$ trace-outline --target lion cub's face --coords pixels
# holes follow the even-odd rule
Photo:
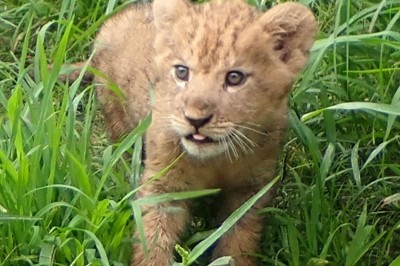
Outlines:
[[[155,46],[158,64],[163,78],[162,85],[158,86],[160,118],[167,122],[166,130],[170,130],[189,154],[199,158],[211,158],[223,154],[232,159],[252,150],[260,146],[277,131],[281,132],[285,128],[287,96],[297,73],[305,64],[315,33],[316,27],[313,15],[303,6],[293,3],[280,5],[263,14],[246,4],[244,0],[214,1],[202,5],[194,6],[183,0],[162,1],[156,0],[153,7],[157,32]]]

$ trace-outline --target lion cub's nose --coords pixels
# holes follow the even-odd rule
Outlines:
[[[212,116],[213,115],[209,115],[209,116],[201,118],[192,118],[188,116],[185,116],[185,119],[194,127],[195,127],[197,131],[198,129],[206,124],[211,120]]]

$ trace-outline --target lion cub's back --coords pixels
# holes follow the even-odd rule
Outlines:
[[[112,121],[119,121],[114,125],[107,125],[113,139],[129,132],[132,128],[136,126],[137,122],[148,114],[149,110],[149,90],[156,76],[153,61],[154,54],[153,47],[153,43],[155,32],[151,7],[150,5],[137,5],[133,5],[118,13],[106,21],[101,28],[95,40],[95,55],[93,59],[93,66],[102,72],[110,79],[117,84],[124,94],[126,99],[122,101],[116,98],[108,89],[98,86],[98,97],[101,104],[107,120]],[[108,84],[105,80],[101,78],[96,78],[99,83]]]

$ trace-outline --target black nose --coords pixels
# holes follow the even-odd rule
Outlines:
[[[195,119],[187,116],[185,117],[188,122],[197,129],[198,129],[206,124],[211,120],[212,116],[211,114],[210,116],[202,118],[197,118]]]

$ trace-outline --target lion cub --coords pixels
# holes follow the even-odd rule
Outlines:
[[[161,178],[147,184],[140,192],[138,198],[158,194],[212,188],[222,188],[221,199],[217,206],[218,220],[222,221],[273,178],[287,122],[287,102],[290,91],[297,74],[305,64],[316,33],[316,21],[309,9],[297,3],[290,2],[278,5],[264,13],[248,5],[245,0],[217,0],[201,4],[193,4],[186,0],[156,0],[151,4],[133,5],[108,20],[102,27],[96,39],[95,54],[92,65],[106,75],[107,79],[97,77],[98,94],[105,116],[108,131],[112,139],[116,139],[132,130],[150,111],[149,88],[154,87],[155,101],[151,111],[153,119],[146,135],[146,150],[145,171],[142,178],[143,182],[162,170],[184,152],[183,157]],[[145,253],[141,244],[135,244],[132,265],[149,266],[163,266],[172,265],[174,248],[189,219],[190,201],[176,201],[143,207],[143,218],[149,253]],[[257,252],[263,221],[256,210],[265,205],[272,195],[265,195],[218,243],[213,253],[214,258],[226,255],[232,255],[239,266],[257,264],[249,254]],[[120,87],[124,95],[123,99],[108,88],[113,81]]]

